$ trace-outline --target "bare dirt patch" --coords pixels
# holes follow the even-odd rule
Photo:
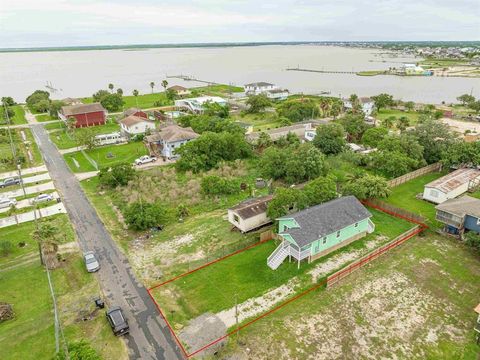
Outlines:
[[[185,235],[176,237],[169,241],[158,243],[153,243],[149,238],[143,237],[133,240],[130,245],[132,251],[129,252],[130,260],[134,268],[138,270],[144,279],[150,279],[155,280],[160,278],[163,274],[160,267],[183,263],[201,259],[205,256],[204,252],[201,250],[191,253],[180,253],[182,247],[190,244],[194,241],[194,237],[191,233]]]

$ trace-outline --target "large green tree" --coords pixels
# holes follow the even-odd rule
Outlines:
[[[463,106],[465,106],[475,101],[475,97],[469,94],[464,94],[458,97],[457,96],[457,100],[461,102]]]
[[[246,110],[250,113],[259,113],[264,112],[266,108],[270,107],[272,104],[271,100],[265,95],[263,94],[258,94],[260,95],[255,95],[249,96],[246,102],[248,106],[248,110]]]
[[[367,129],[362,136],[361,142],[365,145],[373,148],[378,146],[379,142],[383,140],[388,134],[388,130],[386,128],[382,127],[373,127],[368,129]]]
[[[304,192],[308,206],[312,206],[326,202],[336,198],[337,197],[336,184],[332,177],[323,177],[321,176],[311,181],[305,185],[302,191]]]
[[[242,159],[251,156],[252,152],[251,146],[247,143],[243,134],[223,132],[221,133],[205,132],[198,138],[180,147],[176,151],[180,158],[175,165],[178,171],[184,171],[190,170],[194,172],[211,169],[215,167],[222,161],[232,161],[238,159]]]
[[[307,205],[307,200],[306,196],[304,192],[300,190],[291,188],[278,188],[275,192],[274,198],[269,202],[267,209],[267,216],[273,221],[289,213],[304,209]]]
[[[281,103],[277,108],[279,116],[289,118],[293,122],[299,122],[308,119],[313,119],[319,115],[319,108],[316,102],[310,99],[294,99],[290,100],[287,100]]]
[[[367,174],[361,176],[353,179],[344,184],[342,188],[342,195],[352,195],[360,199],[381,198],[387,197],[390,193],[388,183],[384,177]]]
[[[346,144],[345,137],[345,133],[344,129],[342,125],[337,123],[331,123],[317,127],[316,131],[316,135],[312,143],[323,153],[329,155],[333,154],[337,154],[344,151]]]
[[[136,172],[132,165],[127,163],[122,163],[108,167],[104,167],[100,169],[98,177],[100,185],[111,188],[115,188],[118,186],[123,186],[127,185],[129,181],[133,180],[136,176]]]
[[[375,96],[370,97],[374,100],[375,107],[376,107],[378,111],[383,108],[389,107],[394,105],[394,103],[393,96],[389,94],[383,93],[380,94]]]
[[[457,135],[451,131],[447,124],[433,120],[427,120],[422,123],[417,125],[415,129],[409,133],[413,135],[417,139],[418,143],[422,145],[424,149],[424,153],[423,156],[427,163],[434,163],[440,161],[443,151],[456,141]]]
[[[164,206],[160,202],[154,203],[150,203],[140,200],[127,206],[124,211],[124,215],[125,221],[129,227],[134,230],[146,230],[153,227],[160,226],[164,225],[167,219],[167,212]]]

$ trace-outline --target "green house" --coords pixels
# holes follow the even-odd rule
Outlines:
[[[345,196],[283,217],[278,219],[278,235],[283,241],[267,259],[267,265],[275,271],[287,257],[296,259],[300,267],[300,261],[306,259],[310,262],[351,243],[374,231],[375,227],[370,219],[372,215],[354,196]]]

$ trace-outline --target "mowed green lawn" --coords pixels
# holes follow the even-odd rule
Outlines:
[[[95,149],[75,152],[64,155],[64,158],[70,168],[74,172],[88,172],[97,170],[84,154],[84,153],[94,161],[97,163],[99,169],[103,167],[112,166],[116,164],[127,162],[128,163],[133,163],[136,158],[148,154],[143,142],[132,142],[124,145],[114,145],[99,147]],[[79,168],[75,163],[74,159],[78,162]]]
[[[163,92],[153,92],[155,93],[142,94],[138,95],[135,99],[135,96],[131,95],[124,94],[123,99],[125,103],[123,108],[126,109],[133,107],[138,107],[144,109],[156,107],[155,102],[159,101],[167,106],[168,100]],[[92,97],[82,98],[82,103],[92,103],[93,99]],[[122,110],[117,111],[121,112]]]
[[[11,130],[12,138],[16,153],[19,159],[23,159],[22,168],[26,168],[39,165],[43,163],[43,161],[37,145],[29,128],[13,128]],[[12,160],[12,152],[8,134],[6,129],[1,129],[0,132],[1,135],[0,140],[0,158],[8,159]],[[0,172],[15,170],[16,166],[11,162],[2,162],[0,164]],[[26,141],[25,143],[21,135],[22,131],[25,135]],[[32,161],[28,155],[28,151],[29,149],[32,155]]]
[[[392,116],[396,117],[397,119],[404,116],[408,118],[409,120],[410,126],[415,124],[418,122],[418,118],[420,114],[414,111],[404,111],[392,109],[382,109],[376,114],[377,119],[382,120]]]
[[[0,323],[0,359],[5,360],[27,359],[48,360],[53,359],[55,348],[53,306],[45,270],[40,264],[37,245],[31,235],[36,227],[33,221],[0,229],[0,241],[9,240],[14,247],[9,255],[0,255],[0,301],[12,304],[16,318]],[[86,272],[80,253],[77,252],[63,254],[65,260],[59,268],[51,271],[54,290],[57,297],[57,303],[62,324],[68,342],[84,339],[90,342],[97,352],[105,358],[114,359],[125,357],[121,341],[112,335],[102,312],[97,313],[94,319],[87,321],[80,320],[80,310],[92,311],[94,306],[91,299],[100,292],[94,276]],[[61,230],[64,235],[58,238],[63,243],[69,243],[75,240],[73,230],[67,216],[62,214],[42,220]],[[26,244],[22,247],[18,247],[21,242]]]
[[[435,205],[429,202],[415,198],[417,194],[423,193],[426,184],[439,178],[445,175],[445,173],[434,172],[434,173],[427,174],[412,180],[393,188],[390,196],[385,201],[391,204],[423,216],[428,219],[427,224],[435,228],[439,227],[440,223],[435,220]]]
[[[37,114],[39,115],[35,115],[36,119],[38,122],[42,122],[56,120],[60,120],[56,118],[54,118],[49,114]]]
[[[106,134],[120,131],[120,125],[113,121],[109,121],[104,125],[94,126],[86,128],[79,128],[74,130],[72,134],[69,134],[65,131],[61,131],[50,133],[50,138],[55,145],[60,149],[65,149],[72,148],[78,146],[76,139],[83,133],[87,132],[91,132],[96,135],[102,134]],[[55,124],[47,124],[50,125],[55,125],[48,129],[56,129],[61,128]],[[61,126],[63,129],[64,127],[62,124]]]
[[[25,111],[21,105],[15,105],[11,107],[10,107],[14,112],[14,116],[10,118],[11,125],[16,125],[27,124],[27,121],[25,117]],[[8,125],[7,124],[7,123],[3,121],[5,120],[1,118],[0,122],[0,126]]]
[[[375,238],[380,235],[384,235],[384,243],[413,227],[406,221],[392,217],[384,213],[370,209],[373,216],[372,220],[376,225],[376,231],[369,235],[310,264],[304,261],[298,270],[296,261],[291,263],[285,261],[275,272],[267,266],[267,258],[275,249],[277,245],[274,241],[269,241],[195,272],[163,287],[155,289],[153,293],[162,308],[167,303],[166,314],[172,322],[185,324],[189,320],[207,312],[217,312],[233,307],[236,299],[240,303],[263,294],[269,290],[283,285],[290,279],[297,276],[302,283],[301,288],[312,286],[311,277],[306,272],[310,269],[327,260],[332,256],[339,253],[363,248],[366,242]],[[176,294],[177,303],[172,305],[171,299],[164,297],[164,291],[173,290]]]

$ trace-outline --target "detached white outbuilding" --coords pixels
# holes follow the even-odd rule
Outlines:
[[[270,195],[249,199],[242,202],[228,210],[228,221],[236,227],[243,233],[256,229],[272,222],[266,213],[268,204],[274,196]]]
[[[480,182],[480,170],[468,168],[463,168],[454,171],[436,180],[425,185],[424,189],[423,198],[424,199],[437,204],[440,204],[450,199],[455,198],[467,192],[471,188],[476,187]]]
[[[130,115],[119,121],[122,131],[127,134],[131,136],[141,134],[145,134],[149,130],[155,130],[156,126],[155,127],[155,122],[140,116]]]

